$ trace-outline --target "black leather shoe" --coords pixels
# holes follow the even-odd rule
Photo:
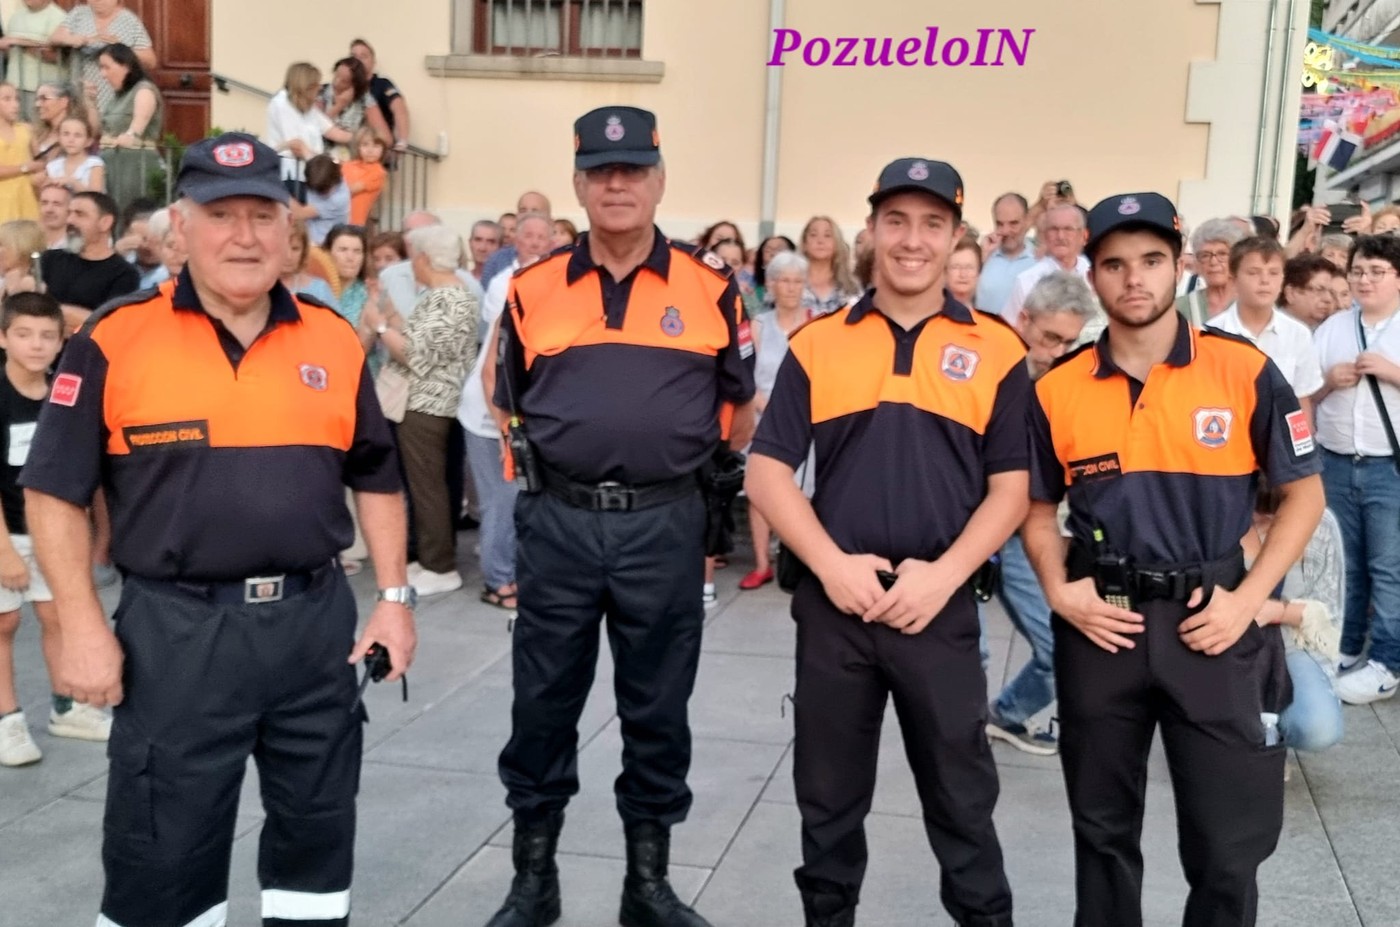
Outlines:
[[[528,824],[516,823],[513,841],[513,858],[515,874],[510,891],[502,907],[485,927],[547,927],[561,917],[560,887],[555,856],[563,819],[562,811],[540,822]]]
[[[803,891],[802,896],[805,919],[805,927],[855,927],[855,905],[849,904],[841,894],[811,893]]]
[[[679,900],[666,878],[669,858],[669,832],[660,825],[648,823],[633,826],[627,830],[627,870],[621,902],[619,921],[622,927],[711,927],[710,923]]]

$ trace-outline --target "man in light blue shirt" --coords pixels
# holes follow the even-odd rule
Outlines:
[[[1024,239],[1027,229],[1028,203],[1019,193],[1009,192],[1000,196],[993,205],[994,232],[984,238],[984,251],[989,244],[995,247],[985,257],[975,296],[976,308],[985,312],[1000,313],[1009,297],[1017,276],[1035,263],[1035,255]]]

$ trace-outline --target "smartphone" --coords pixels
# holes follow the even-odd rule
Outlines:
[[[1329,223],[1324,229],[1324,234],[1342,231],[1344,221],[1362,214],[1362,205],[1355,203],[1344,202],[1327,206],[1331,218]]]

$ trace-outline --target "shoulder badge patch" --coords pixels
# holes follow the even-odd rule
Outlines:
[[[1233,420],[1233,410],[1224,408],[1199,408],[1193,414],[1195,440],[1204,447],[1211,449],[1223,448],[1228,442]]]
[[[977,352],[951,344],[944,346],[941,357],[941,372],[952,381],[961,382],[972,378],[980,361],[980,357]]]
[[[747,359],[753,356],[754,349],[751,326],[749,320],[745,319],[737,324],[737,345],[741,359]]]
[[[1293,452],[1296,457],[1301,457],[1314,451],[1315,443],[1306,412],[1300,409],[1289,413],[1285,417],[1289,429]]]
[[[699,256],[704,263],[715,270],[723,272],[727,272],[730,268],[716,254],[709,250],[702,250]]]
[[[62,373],[55,377],[50,392],[50,400],[53,404],[69,407],[74,407],[78,400],[82,383],[82,376],[71,373]]]

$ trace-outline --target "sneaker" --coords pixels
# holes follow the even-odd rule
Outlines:
[[[1001,719],[994,713],[989,713],[989,718],[986,728],[986,732],[989,738],[1004,741],[1022,752],[1039,756],[1052,756],[1058,754],[1058,740],[1051,731],[1027,728],[1024,724],[1008,722]]]
[[[1354,655],[1342,653],[1340,656],[1337,666],[1337,670],[1338,674],[1346,673],[1359,666],[1362,661],[1362,656],[1359,654]]]
[[[1336,694],[1342,701],[1352,705],[1363,705],[1393,697],[1400,688],[1400,679],[1382,664],[1374,660],[1369,660],[1365,666],[1337,680],[1335,687]]]
[[[42,759],[42,753],[32,739],[23,712],[16,712],[0,717],[0,766],[17,767],[34,763]]]
[[[1319,602],[1309,601],[1304,603],[1302,620],[1300,626],[1291,629],[1294,641],[1298,647],[1319,655],[1327,662],[1339,661],[1340,656],[1339,652],[1341,629],[1333,623],[1327,609]]]
[[[97,742],[109,741],[112,719],[106,712],[86,704],[74,702],[71,709],[61,714],[52,710],[50,712],[48,731],[52,736]]]
[[[702,603],[705,608],[711,608],[717,604],[717,593],[715,583],[704,583],[702,590]]]
[[[461,589],[463,584],[462,577],[458,571],[438,573],[422,568],[412,579],[412,583],[419,595],[424,597],[448,593]]]
[[[407,566],[407,576],[411,583],[417,576],[421,575],[424,571],[421,563],[417,561],[412,561]]]

